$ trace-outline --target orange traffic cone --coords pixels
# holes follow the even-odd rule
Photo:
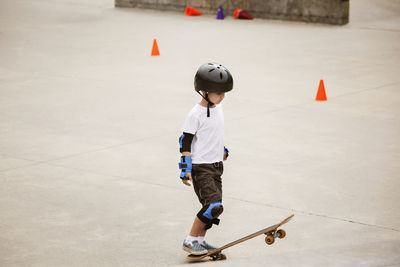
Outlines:
[[[243,10],[239,8],[238,8],[237,9],[236,8],[234,12],[233,16],[234,14],[234,19],[238,19],[239,17],[239,13]]]
[[[158,56],[160,55],[157,42],[155,38],[153,41],[153,43],[151,55],[152,56]]]
[[[323,80],[320,80],[319,86],[318,89],[317,95],[315,100],[318,101],[327,101],[327,97],[326,95],[325,88]]]
[[[248,19],[252,20],[253,18],[253,17],[246,13],[243,9],[238,8],[236,9],[235,10],[233,14],[234,15],[234,19]]]
[[[185,15],[190,16],[197,16],[202,15],[202,13],[194,8],[195,7],[187,6],[185,10]]]

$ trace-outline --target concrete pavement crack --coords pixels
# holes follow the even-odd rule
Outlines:
[[[400,230],[395,228],[378,225],[365,223],[357,221],[341,218],[316,213],[299,210],[291,208],[287,208],[281,207],[274,205],[252,201],[245,200],[237,198],[231,197],[225,197],[227,198],[235,200],[254,204],[263,206],[267,206],[272,208],[291,211],[293,212],[311,216],[319,217],[345,222],[355,224],[378,228],[391,231],[400,232]]]

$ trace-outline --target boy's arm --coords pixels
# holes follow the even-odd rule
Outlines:
[[[188,177],[190,181],[190,183],[188,180],[182,179],[182,181],[185,185],[190,186],[191,186],[192,180],[193,182],[192,178],[191,173],[187,173],[186,177]],[[191,153],[189,152],[182,152],[182,156],[191,156]]]
[[[180,147],[180,151],[182,154],[181,161],[179,165],[182,172],[180,177],[182,181],[185,185],[189,186],[191,185],[188,181],[192,182],[192,178],[191,173],[192,169],[191,158],[191,145],[194,135],[189,133],[184,132],[180,138],[179,139]]]
[[[224,155],[223,160],[227,160],[227,159],[229,155],[229,151],[225,146],[224,148]]]

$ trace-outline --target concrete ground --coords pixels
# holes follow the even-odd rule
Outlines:
[[[221,217],[221,225],[210,230],[207,239],[211,244],[222,245],[277,222],[294,212],[295,218],[285,226],[287,238],[271,246],[266,245],[261,236],[226,250],[228,260],[206,265],[231,266],[400,266],[400,1],[351,0],[350,24],[338,26],[264,20],[238,21],[229,18],[218,22],[213,16],[187,17],[177,13],[113,8],[113,0],[2,0],[0,4],[0,266],[178,266],[187,264],[181,245],[200,206],[191,188],[183,186],[178,177],[178,139],[183,121],[188,111],[200,99],[193,89],[193,77],[198,66],[209,61],[221,62],[232,71],[235,83],[234,89],[224,100],[225,124],[225,143],[231,152],[223,178],[225,211]],[[314,101],[320,78],[325,80],[328,102]],[[161,57],[149,57],[153,38],[157,38]]]

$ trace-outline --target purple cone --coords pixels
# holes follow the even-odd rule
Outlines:
[[[223,6],[219,6],[217,15],[216,19],[218,19],[223,20],[224,18],[222,7]]]

